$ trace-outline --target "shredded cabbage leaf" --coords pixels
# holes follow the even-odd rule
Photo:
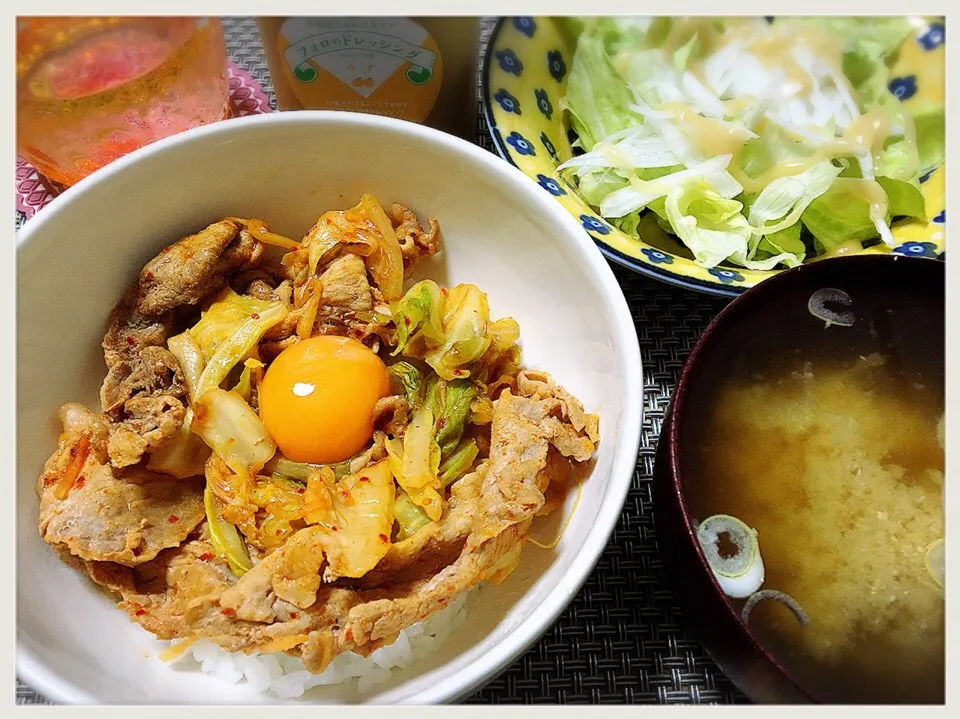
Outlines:
[[[253,567],[246,545],[236,527],[223,519],[212,490],[208,485],[204,492],[204,503],[211,542],[217,554],[227,562],[232,572],[237,576],[241,576]]]
[[[441,451],[434,434],[434,412],[428,407],[423,407],[413,415],[402,439],[388,439],[385,444],[388,455],[389,466],[399,485],[410,498],[413,503],[419,507],[434,521],[440,520],[444,505],[441,482],[438,475],[441,458]]]
[[[486,295],[473,284],[461,284],[449,290],[446,299],[442,324],[444,336],[444,341],[440,346],[430,350],[424,356],[425,361],[445,380],[469,376],[468,366],[480,359],[490,346],[492,340],[488,334],[489,308]]]
[[[795,266],[809,258],[824,254],[846,240],[894,242],[890,226],[902,218],[927,221],[918,177],[941,165],[945,156],[945,117],[943,103],[901,103],[889,88],[891,60],[914,29],[907,17],[753,18],[617,18],[577,18],[564,26],[579,33],[563,105],[577,137],[573,147],[583,149],[558,167],[602,217],[627,234],[655,241],[667,232],[691,250],[697,263],[708,268],[723,264],[754,269]],[[859,189],[839,180],[860,179]]]
[[[426,351],[426,345],[437,346],[445,340],[442,322],[444,309],[444,300],[441,288],[433,280],[424,280],[413,285],[391,311],[397,328],[398,340],[393,356],[404,353],[410,356],[415,356]]]
[[[329,467],[319,470],[309,477],[304,498],[307,523],[320,525],[324,530],[323,546],[328,566],[324,573],[324,581],[332,581],[339,577],[359,578],[371,571],[389,549],[394,519],[395,488],[392,474],[387,461],[381,461],[338,481]]]
[[[435,429],[435,440],[440,448],[442,460],[446,460],[457,447],[464,433],[470,414],[471,403],[478,394],[478,387],[469,379],[461,379],[446,381],[432,375],[428,384],[425,405],[433,412]]]
[[[416,409],[422,404],[424,397],[424,387],[422,374],[419,369],[407,362],[401,361],[388,367],[388,371],[397,393],[403,394],[412,408]]]
[[[237,294],[232,289],[226,288],[188,332],[202,351],[206,364],[197,382],[196,393],[198,397],[211,389],[219,387],[235,367],[250,356],[267,330],[283,320],[289,312],[283,302],[271,302]]]
[[[210,448],[191,430],[194,414],[192,403],[195,399],[200,378],[205,366],[205,360],[201,349],[189,333],[185,332],[168,339],[168,348],[177,359],[182,369],[187,387],[189,402],[178,434],[167,444],[149,455],[147,469],[151,471],[168,474],[181,479],[203,475],[206,461],[210,455]]]
[[[215,388],[202,394],[194,404],[194,416],[191,427],[234,473],[243,477],[253,477],[276,454],[277,446],[266,430],[258,414],[236,392]]]
[[[403,490],[398,489],[395,502],[395,515],[398,528],[396,538],[398,542],[413,536],[417,531],[433,521],[420,507],[415,504]]]
[[[362,257],[376,285],[387,302],[393,302],[402,295],[404,275],[401,247],[389,219],[377,199],[371,195],[364,194],[357,206],[341,211],[329,211],[323,214],[307,234],[302,245],[307,248],[309,273],[315,275],[319,267],[345,251]]]
[[[460,443],[449,457],[440,466],[438,471],[441,483],[445,488],[464,476],[471,470],[475,461],[479,454],[479,448],[474,439],[468,439]]]
[[[430,279],[413,285],[400,301],[390,309],[398,333],[398,346],[393,355],[401,353],[408,358],[422,360],[443,380],[472,377],[474,373],[488,371],[514,349],[519,337],[519,325],[511,318],[502,318],[496,321],[491,321],[487,295],[472,284],[461,284],[445,291]],[[401,368],[394,373],[408,370]]]

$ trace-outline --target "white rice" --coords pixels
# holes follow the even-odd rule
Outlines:
[[[446,640],[454,629],[462,623],[466,615],[465,605],[469,594],[465,593],[440,612],[426,620],[405,629],[394,643],[381,648],[365,658],[350,652],[337,656],[322,674],[314,674],[306,670],[301,660],[282,652],[258,654],[229,653],[208,640],[198,640],[185,652],[181,661],[196,660],[202,672],[233,684],[244,682],[257,692],[271,694],[283,699],[297,698],[313,687],[355,681],[361,693],[388,680],[394,669],[403,669],[422,657],[428,656]]]

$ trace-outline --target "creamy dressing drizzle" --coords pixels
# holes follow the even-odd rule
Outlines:
[[[728,154],[734,156],[728,170],[747,193],[759,192],[774,180],[799,174],[820,161],[852,157],[877,161],[893,131],[891,116],[881,108],[876,108],[855,118],[840,136],[824,144],[810,156],[781,162],[756,177],[751,177],[742,170],[740,159],[745,146],[752,138],[749,133],[735,126],[703,116],[685,103],[667,103],[661,108],[671,114],[691,142],[707,158]],[[791,24],[769,34],[757,35],[757,24],[746,20],[728,23],[726,32],[721,32],[710,18],[685,18],[674,21],[661,47],[669,57],[697,36],[701,55],[706,57],[737,41],[768,69],[780,69],[788,82],[798,85],[800,94],[809,94],[813,89],[813,79],[797,58],[797,48],[804,48],[820,63],[827,64],[835,81],[842,82],[847,93],[856,100],[856,95],[842,71],[843,47],[840,39],[821,29],[801,24]],[[865,200],[870,204],[870,216],[875,222],[885,218],[887,207],[886,192],[873,178],[861,179],[845,178],[842,183],[847,192]],[[916,172],[915,130],[909,117],[903,115],[903,126],[910,152],[910,161],[904,174],[910,176]],[[730,116],[738,115],[759,100],[743,97],[726,101],[724,105]],[[703,80],[699,61],[692,58],[686,70]],[[822,128],[811,128],[817,133]]]

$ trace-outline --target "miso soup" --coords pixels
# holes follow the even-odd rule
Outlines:
[[[712,369],[694,377],[680,444],[684,495],[692,518],[701,521],[715,514],[731,515],[754,529],[764,569],[762,589],[784,592],[802,609],[806,625],[781,601],[759,601],[746,620],[763,647],[803,686],[821,700],[833,703],[942,703],[944,699],[944,596],[942,571],[929,569],[945,535],[943,426],[944,408],[943,305],[937,298],[908,293],[893,301],[847,288],[854,320],[850,326],[828,325],[807,310],[808,293],[766,307],[743,328],[727,333],[709,359]],[[745,599],[728,599],[739,612]]]

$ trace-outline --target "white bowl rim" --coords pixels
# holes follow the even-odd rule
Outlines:
[[[524,173],[495,154],[465,140],[419,124],[376,115],[342,111],[307,110],[247,115],[184,131],[141,148],[92,173],[56,199],[17,231],[17,252],[54,217],[66,213],[74,199],[111,177],[123,174],[129,166],[149,162],[150,158],[214,136],[242,132],[245,127],[260,125],[336,125],[398,132],[444,147],[452,154],[466,156],[526,197],[539,211],[570,230],[557,240],[570,243],[583,264],[600,282],[601,295],[612,311],[617,341],[622,348],[625,371],[622,393],[626,398],[620,424],[621,443],[615,450],[605,495],[596,518],[562,582],[554,587],[536,611],[483,656],[455,676],[461,680],[441,683],[402,699],[403,704],[429,705],[447,703],[461,699],[511,664],[549,629],[578,593],[601,556],[618,521],[632,481],[641,441],[643,397],[641,356],[633,319],[616,277],[598,248],[573,217]],[[16,662],[17,676],[50,701],[66,705],[104,703],[100,699],[58,676],[21,643],[18,631]],[[380,696],[383,700],[402,692],[402,685]]]

